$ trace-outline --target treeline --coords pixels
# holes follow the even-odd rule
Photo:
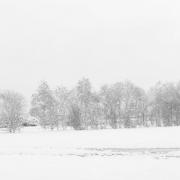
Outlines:
[[[59,87],[53,90],[49,86],[47,82],[42,82],[35,93],[32,96],[30,112],[25,111],[26,107],[25,99],[21,94],[11,91],[6,91],[0,92],[0,127],[8,129],[9,132],[14,132],[20,129],[27,120],[29,114],[37,120],[39,125],[44,128],[55,129],[71,127],[76,130],[90,129],[119,128],[129,128],[157,126],[180,126],[180,83],[158,83],[147,92],[130,82],[121,82],[110,85],[104,85],[98,92],[94,91],[89,80],[84,78],[77,83],[76,87],[70,90],[64,87]]]
[[[110,85],[105,85],[97,92],[93,91],[90,81],[84,78],[78,82],[75,88],[69,90],[64,87],[59,87],[52,91],[46,81],[41,84],[36,93],[32,95],[32,98],[30,114],[39,120],[40,125],[44,128],[54,129],[72,127],[77,130],[87,129],[118,128],[133,128],[138,127],[161,126],[176,126],[180,125],[180,83],[175,84],[171,83],[158,83],[147,92],[130,82],[121,82]]]

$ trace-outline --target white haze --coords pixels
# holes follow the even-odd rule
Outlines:
[[[70,87],[74,86],[81,77],[88,77],[91,81],[96,89],[105,83],[111,83],[127,79],[146,89],[153,85],[159,80],[166,81],[180,81],[180,2],[175,0],[153,0],[149,1],[141,0],[128,0],[124,1],[114,0],[35,0],[28,1],[18,0],[2,0],[0,3],[0,89],[13,89],[19,91],[29,97],[37,87],[41,80],[47,80],[53,88],[58,85]]]

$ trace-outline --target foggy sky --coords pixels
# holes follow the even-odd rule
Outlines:
[[[146,89],[153,85],[159,80],[166,81],[180,81],[180,2],[173,0],[128,0],[124,1],[120,0],[35,0],[28,1],[20,0],[2,0],[0,3],[0,89],[13,89],[19,91],[27,96],[31,95],[37,87],[41,80],[47,80],[51,86],[62,85],[69,87],[74,86],[81,77],[89,77],[95,88],[99,88],[103,83],[112,83],[127,79]]]

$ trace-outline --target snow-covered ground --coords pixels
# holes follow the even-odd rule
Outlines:
[[[70,180],[74,179],[83,180],[137,180],[151,180],[149,179],[158,180],[180,180],[180,173],[179,169],[180,165],[180,127],[172,127],[170,128],[154,128],[107,130],[74,131],[70,130],[66,131],[46,131],[39,128],[24,128],[20,133],[10,134],[4,132],[0,132],[0,180],[12,180],[10,179],[27,180]]]

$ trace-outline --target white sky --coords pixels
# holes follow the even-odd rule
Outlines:
[[[74,86],[81,77],[88,77],[96,88],[105,83],[111,83],[123,80],[128,79],[142,87],[148,88],[160,80],[167,81],[176,81],[180,80],[180,2],[175,0],[72,0],[33,0],[29,1],[19,0],[0,0],[0,89],[14,89],[23,93],[28,97],[33,93],[41,80],[47,80],[51,86],[62,85],[69,87]]]

